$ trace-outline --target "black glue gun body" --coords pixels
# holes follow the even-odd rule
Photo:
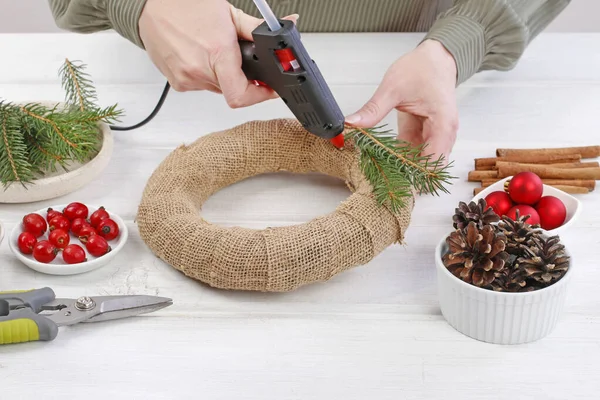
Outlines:
[[[300,35],[292,21],[280,20],[281,28],[272,32],[264,22],[252,32],[254,42],[240,41],[240,45],[242,56],[242,69],[248,79],[269,87],[276,92],[307,131],[324,139],[331,139],[343,132],[345,118],[316,64],[309,56],[300,39]]]

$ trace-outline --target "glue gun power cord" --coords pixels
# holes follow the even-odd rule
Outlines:
[[[142,121],[134,125],[125,127],[119,126],[110,126],[110,129],[116,131],[127,131],[136,129],[146,124],[152,120],[158,113],[162,106],[165,100],[170,89],[170,85],[168,80],[164,88],[160,98],[157,104],[154,109],[149,116]]]

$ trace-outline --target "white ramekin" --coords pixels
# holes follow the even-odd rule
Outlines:
[[[563,278],[556,283],[543,289],[521,293],[508,293],[479,288],[463,281],[451,274],[442,262],[442,256],[447,251],[446,236],[437,245],[435,253],[438,287],[438,297],[442,313],[447,322],[458,331],[472,338],[485,342],[497,344],[520,344],[538,340],[549,334],[555,327],[562,313],[566,300],[567,289],[573,273],[573,258],[566,247],[565,252],[570,258],[570,266]]]

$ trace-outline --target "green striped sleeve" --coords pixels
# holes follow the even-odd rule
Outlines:
[[[451,8],[441,14],[424,38],[440,41],[453,56],[457,64],[457,85],[465,81],[477,72],[485,70],[509,70],[514,67],[530,42],[569,4],[570,0],[456,0]]]
[[[59,28],[80,33],[91,33],[103,30],[113,29],[121,35],[139,47],[143,48],[143,43],[139,35],[138,22],[146,0],[48,0],[51,11],[56,23]]]

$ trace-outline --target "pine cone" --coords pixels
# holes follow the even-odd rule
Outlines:
[[[455,229],[465,230],[470,222],[475,222],[480,231],[484,226],[500,221],[500,217],[494,212],[492,208],[487,206],[486,200],[482,198],[476,203],[472,200],[468,205],[464,202],[459,202],[459,206],[455,209],[455,213],[453,216],[453,225]]]
[[[511,255],[520,256],[524,254],[528,243],[531,238],[540,236],[542,232],[539,224],[532,225],[526,222],[530,217],[529,215],[521,216],[520,217],[518,209],[516,212],[516,219],[514,220],[506,216],[505,215],[497,225],[497,226],[500,231],[507,239],[506,251]]]
[[[527,284],[528,283],[525,275],[522,271],[513,269],[508,261],[505,269],[497,274],[495,280],[490,284],[490,288],[495,291],[508,292],[527,292],[535,290],[535,287]]]
[[[506,237],[495,230],[492,225],[486,225],[479,229],[476,222],[470,221],[465,230],[459,229],[450,234],[446,240],[450,250],[443,256],[443,262],[450,272],[464,281],[479,287],[488,287],[494,280],[497,274],[505,269],[505,263],[509,255],[505,251]]]
[[[525,254],[517,259],[515,268],[522,272],[525,277],[532,280],[536,286],[540,288],[548,286],[561,279],[569,268],[569,258],[564,251],[564,245],[560,243],[560,237],[556,236],[545,238],[538,236],[530,238],[529,245],[524,248]]]

